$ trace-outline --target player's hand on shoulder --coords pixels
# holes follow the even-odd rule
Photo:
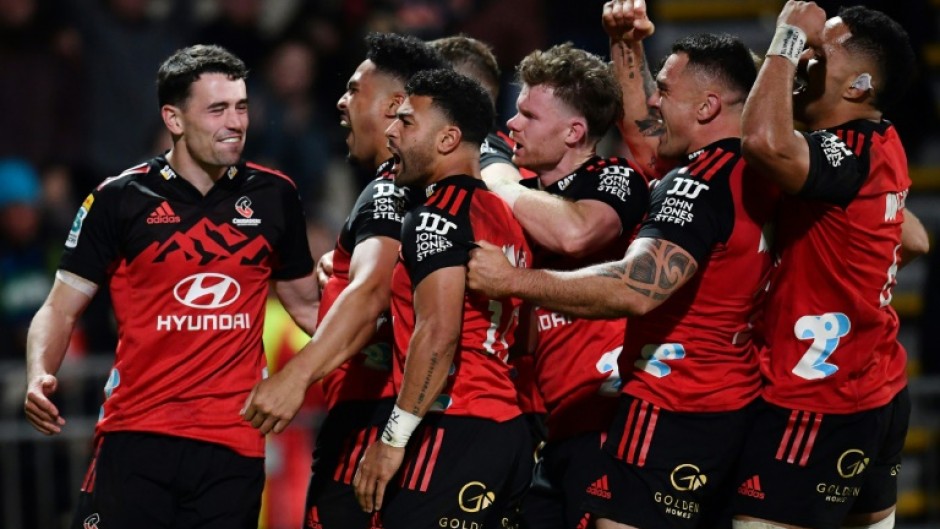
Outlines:
[[[511,295],[512,274],[516,271],[500,247],[483,240],[476,242],[477,248],[471,250],[468,264],[467,281],[467,287],[471,290],[481,293],[490,298],[495,299],[503,298]]]
[[[53,435],[61,432],[61,427],[65,424],[65,420],[60,416],[57,408],[50,399],[57,389],[57,378],[49,373],[31,378],[28,382],[24,405],[24,411],[28,421],[40,432],[47,435]]]
[[[249,395],[241,413],[244,419],[249,422],[263,434],[272,433],[280,433],[288,426],[303,404],[307,388],[305,381],[285,368],[257,384]]]

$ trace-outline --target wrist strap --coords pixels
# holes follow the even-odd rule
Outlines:
[[[768,56],[773,55],[777,55],[785,57],[791,61],[794,65],[797,65],[806,43],[806,35],[804,31],[798,27],[784,24],[777,27],[774,37],[767,52]]]
[[[420,422],[422,418],[401,409],[396,404],[393,409],[382,434],[381,441],[386,444],[393,447],[400,448],[405,447],[412,434]]]

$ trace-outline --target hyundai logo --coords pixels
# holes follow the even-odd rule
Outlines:
[[[226,275],[215,273],[200,273],[189,276],[177,283],[174,289],[174,297],[181,303],[192,308],[205,309],[217,309],[231,304],[240,296],[240,285],[236,280]]]

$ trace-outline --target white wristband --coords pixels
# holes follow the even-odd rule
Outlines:
[[[393,409],[382,434],[381,441],[386,444],[393,447],[400,448],[405,447],[412,434],[419,424],[422,418],[401,409],[396,404]]]
[[[777,27],[774,37],[767,52],[768,56],[773,55],[777,55],[785,57],[791,61],[794,65],[797,65],[806,43],[806,33],[801,29],[794,26],[784,24]]]

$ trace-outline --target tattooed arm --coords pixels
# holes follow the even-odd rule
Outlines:
[[[578,270],[564,272],[545,270],[513,268],[498,248],[484,241],[478,242],[479,248],[472,251],[470,260],[467,286],[472,290],[478,290],[493,298],[515,296],[545,308],[584,318],[606,318],[643,315],[656,308],[687,282],[696,273],[698,264],[690,254],[676,244],[664,240],[651,238],[638,238],[631,243],[624,258],[620,261],[601,264]]]
[[[648,67],[642,40],[653,34],[654,27],[647,15],[644,0],[615,0],[605,3],[601,22],[610,39],[610,52],[612,67],[621,87],[624,115],[618,122],[618,128],[636,163],[650,176],[655,177],[661,174],[656,152],[660,137],[664,132],[659,112],[646,104],[657,88]]]

